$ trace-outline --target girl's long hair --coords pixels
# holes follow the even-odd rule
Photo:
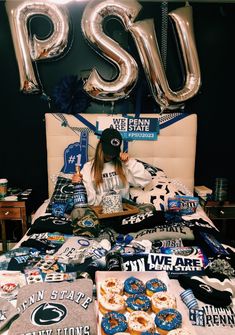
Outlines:
[[[102,173],[104,166],[104,153],[103,153],[101,141],[99,141],[96,148],[95,154],[92,165],[91,171],[94,175],[94,181],[97,188],[103,181],[102,177]],[[119,156],[112,159],[115,169],[115,171],[122,181],[124,185],[127,181],[126,177],[123,170],[122,163],[119,157]]]

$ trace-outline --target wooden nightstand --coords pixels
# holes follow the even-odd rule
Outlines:
[[[1,200],[0,203],[0,222],[1,226],[2,242],[2,249],[4,253],[7,249],[6,227],[6,220],[20,220],[22,225],[22,232],[23,236],[26,233],[27,229],[27,225],[26,204],[26,200],[9,201]]]
[[[211,220],[215,223],[220,231],[225,235],[226,235],[227,231],[227,220],[235,220],[235,202],[227,202],[229,201],[223,202],[211,201],[207,201],[204,206],[204,209],[207,214]],[[228,236],[232,239],[235,239],[235,236]]]

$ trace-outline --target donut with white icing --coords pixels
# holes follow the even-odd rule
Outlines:
[[[169,308],[173,308],[175,309],[177,307],[176,298],[172,295],[164,291],[160,291],[162,292],[157,292],[152,295],[151,300],[151,305],[153,312],[158,313],[160,310]]]
[[[100,286],[100,290],[101,294],[114,293],[118,294],[122,294],[123,292],[123,286],[124,286],[121,280],[117,278],[111,277],[109,277],[102,282]]]
[[[99,299],[98,304],[99,302],[99,310],[100,310],[102,314],[104,314],[111,311],[115,311],[120,313],[124,313],[125,311],[125,300],[123,296],[119,294],[113,293],[109,293],[102,295]]]
[[[148,332],[153,333],[155,328],[154,322],[152,316],[146,312],[144,311],[135,311],[131,313],[130,314],[128,320],[128,329],[131,335],[139,335],[143,333],[144,332]]]

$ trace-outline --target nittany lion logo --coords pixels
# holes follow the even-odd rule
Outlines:
[[[65,220],[56,219],[52,221],[54,225],[63,226],[61,225],[66,225],[68,222]]]
[[[60,322],[65,318],[67,314],[67,310],[64,305],[53,303],[44,303],[40,305],[32,312],[31,316],[31,320],[32,324],[39,326],[44,325],[49,325],[54,324]]]
[[[115,138],[114,137],[111,141],[111,145],[116,147],[121,145],[121,143],[119,139]]]
[[[210,293],[212,292],[212,290],[208,285],[204,284],[200,284],[199,287]]]
[[[74,185],[70,183],[68,184],[66,184],[62,186],[60,190],[62,194],[69,194],[73,193]]]

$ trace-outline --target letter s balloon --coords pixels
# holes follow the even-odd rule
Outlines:
[[[51,0],[40,0],[34,1],[26,0],[22,1],[8,0],[5,3],[11,30],[15,52],[19,70],[20,80],[20,90],[24,93],[40,93],[41,91],[34,70],[32,62],[37,60],[50,59],[62,54],[68,43],[69,25],[69,19],[67,11],[64,7],[58,5]],[[43,15],[49,18],[53,25],[53,31],[47,39],[39,40],[34,34],[30,40],[28,26],[29,19],[36,15]]]
[[[132,56],[128,53],[115,41],[106,35],[103,31],[102,24],[105,17],[112,15],[118,17],[122,22],[126,30],[128,30],[131,24],[137,16],[142,7],[136,0],[109,0],[103,1],[101,0],[89,1],[89,2],[84,11],[81,24],[82,30],[84,36],[95,50],[96,52],[100,54],[106,59],[113,63],[117,66],[119,72],[117,78],[111,81],[106,81],[100,77],[96,69],[93,69],[84,86],[84,90],[94,99],[106,101],[115,101],[127,97],[136,83],[138,76],[138,65]]]

